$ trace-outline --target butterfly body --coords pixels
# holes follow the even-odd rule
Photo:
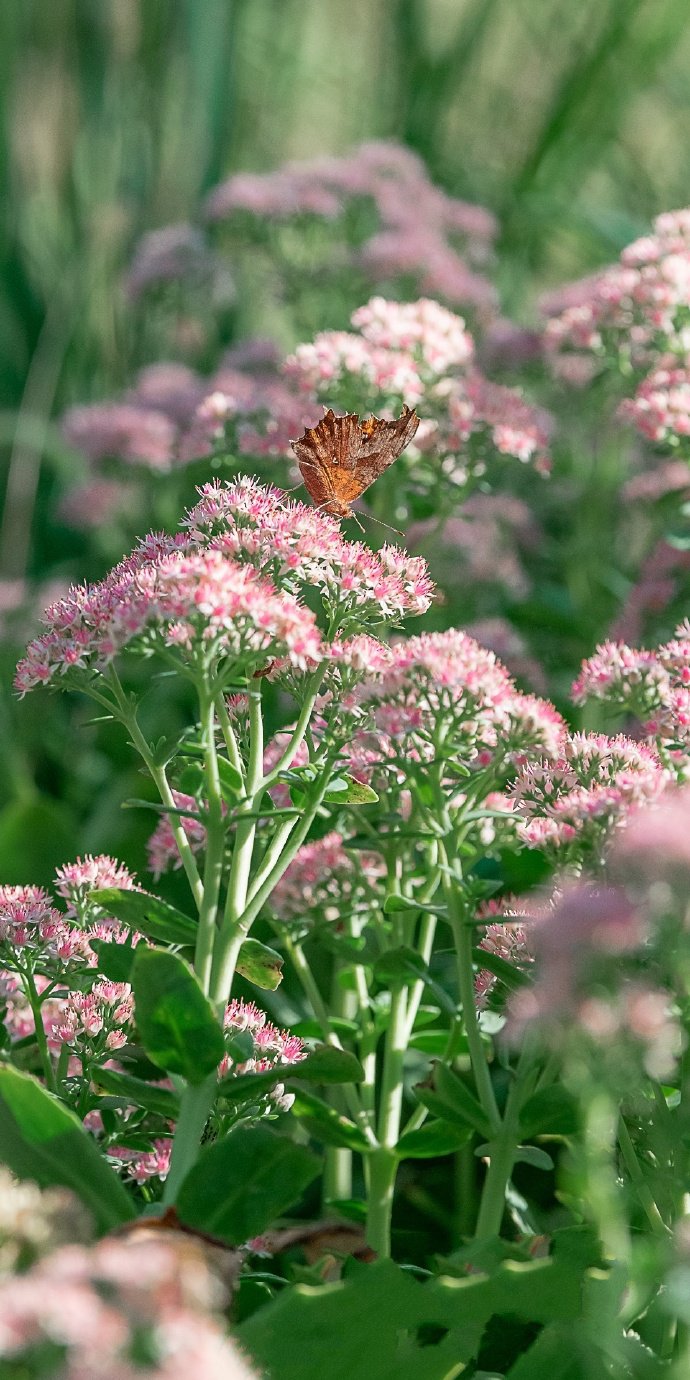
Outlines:
[[[306,487],[315,504],[324,511],[338,518],[352,517],[351,505],[398,457],[413,438],[420,422],[414,411],[404,405],[401,417],[394,421],[387,421],[374,417],[361,421],[357,414],[336,415],[330,408],[316,427],[306,429],[301,439],[291,442]]]

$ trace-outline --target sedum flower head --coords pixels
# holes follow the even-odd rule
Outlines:
[[[354,856],[348,852],[342,835],[333,830],[320,839],[302,846],[271,895],[271,907],[275,916],[281,921],[306,926],[320,921],[339,922],[361,911],[366,914],[372,902],[372,890],[385,871],[383,860],[378,854],[358,851]]]
[[[643,743],[637,743],[621,735],[612,738],[597,734],[573,734],[564,739],[560,755],[551,762],[525,761],[511,785],[509,794],[519,819],[518,833],[523,842],[557,856],[564,851],[573,860],[593,849],[601,851],[633,807],[656,798],[672,778],[655,752]]]

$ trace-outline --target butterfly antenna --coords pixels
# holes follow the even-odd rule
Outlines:
[[[402,539],[404,535],[400,530],[369,513],[366,513],[366,517],[371,521],[394,533]]]

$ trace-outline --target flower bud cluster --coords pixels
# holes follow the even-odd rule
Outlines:
[[[32,642],[17,669],[15,684],[21,695],[38,684],[86,684],[126,649],[148,656],[156,652],[172,654],[198,675],[220,666],[247,678],[275,661],[300,674],[330,656],[347,655],[331,645],[337,639],[406,615],[425,611],[433,590],[425,562],[389,545],[374,553],[362,544],[344,540],[335,521],[305,505],[286,501],[284,494],[247,479],[228,484],[204,486],[199,503],[186,515],[184,532],[172,537],[151,534],[99,584],[76,588],[46,611],[47,632]],[[329,642],[320,633],[314,613],[299,596],[315,585],[320,590],[329,624]]]
[[[675,630],[674,638],[652,650],[631,648],[623,643],[608,642],[598,646],[593,656],[584,661],[572,692],[576,703],[599,700],[635,715],[640,722],[644,736],[655,743],[666,759],[673,764],[681,775],[686,774],[690,737],[690,624],[686,621]]]
[[[592,853],[600,857],[614,832],[625,821],[630,810],[641,803],[654,800],[671,780],[671,775],[652,748],[622,736],[610,737],[600,734],[574,734],[565,736],[559,756],[550,762],[526,761],[511,784],[509,794],[519,820],[518,837],[527,844],[563,861],[576,862]]]

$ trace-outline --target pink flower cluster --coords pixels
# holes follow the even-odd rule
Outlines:
[[[423,418],[414,449],[435,456],[441,472],[457,472],[454,482],[465,482],[469,473],[483,473],[490,449],[547,470],[550,423],[546,414],[529,404],[517,390],[491,383],[472,364],[474,345],[463,319],[429,298],[400,303],[375,296],[352,315],[353,331],[322,331],[310,342],[300,344],[284,363],[282,379],[262,371],[246,372],[224,365],[205,381],[181,365],[160,365],[143,372],[135,389],[121,402],[72,409],[63,422],[67,439],[96,465],[109,457],[163,471],[214,452],[293,459],[289,442],[320,419],[322,404],[344,411],[382,415],[400,410],[402,403],[422,408]],[[93,482],[84,493],[90,507]]]
[[[206,216],[210,221],[226,220],[245,212],[258,220],[283,221],[298,215],[310,215],[334,222],[352,203],[365,198],[375,205],[379,224],[374,233],[351,247],[351,266],[363,269],[373,281],[415,280],[418,289],[453,303],[466,302],[485,312],[494,308],[495,295],[489,281],[471,268],[460,250],[475,264],[485,265],[498,225],[487,210],[450,197],[431,183],[421,160],[409,150],[395,144],[368,143],[343,158],[318,159],[308,163],[290,164],[270,174],[236,174],[212,192],[206,204]]]
[[[172,465],[176,432],[173,421],[161,411],[146,409],[124,402],[85,404],[71,409],[63,420],[63,433],[68,444],[85,455],[93,462],[116,457],[128,464],[140,464],[155,472],[168,472]]]
[[[424,612],[430,604],[433,588],[425,561],[387,544],[375,553],[362,543],[344,540],[337,521],[305,504],[288,500],[280,490],[268,488],[245,476],[235,481],[206,484],[199,490],[200,500],[183,520],[195,546],[221,552],[234,561],[251,564],[264,579],[267,575],[295,595],[309,587],[319,590],[330,621],[335,618],[342,633],[360,631],[362,627]]]
[[[607,859],[615,884],[580,879],[561,886],[545,901],[538,901],[528,926],[536,960],[536,983],[512,996],[510,1006],[517,1033],[524,1022],[538,1019],[570,1039],[585,1036],[597,1060],[606,1059],[607,1076],[614,1075],[628,1093],[642,1072],[655,1079],[670,1077],[685,1044],[673,993],[679,943],[670,944],[668,933],[659,945],[654,902],[649,903],[669,863],[676,865],[676,849],[653,856],[653,843],[644,839],[648,823],[658,839],[662,826],[673,814],[679,826],[682,817],[687,840],[688,802],[675,787],[663,800],[634,809],[626,827],[618,831]],[[653,889],[646,896],[637,884],[646,872]],[[638,867],[634,848],[642,847],[642,868]],[[684,869],[688,866],[687,841],[684,851]],[[646,977],[639,977],[642,964]],[[684,912],[685,884],[682,893]]]
[[[220,264],[210,250],[201,229],[188,224],[182,223],[147,232],[137,244],[132,262],[129,267],[124,282],[125,290],[130,298],[136,301],[151,288],[172,282],[191,279],[197,281],[217,279],[222,272]]]
[[[247,1002],[242,998],[234,998],[225,1011],[224,1026],[227,1031],[248,1031],[254,1042],[254,1054],[236,1065],[227,1055],[218,1070],[223,1074],[230,1069],[237,1074],[261,1074],[270,1068],[276,1068],[283,1064],[298,1064],[306,1055],[305,1047],[298,1035],[277,1028],[254,1002]]]
[[[444,633],[423,634],[394,645],[391,666],[356,691],[356,698],[373,709],[376,732],[367,738],[373,761],[430,759],[442,754],[451,767],[454,761],[465,768],[487,769],[501,777],[527,753],[537,753],[547,758],[559,755],[565,730],[564,722],[549,702],[521,693],[497,658],[462,630],[450,630]]]
[[[33,984],[41,999],[41,1020],[53,1051],[69,1040],[67,1028],[71,1023],[74,1035],[90,1026],[92,1035],[101,1031],[95,1011],[111,989],[93,987],[90,993],[76,992],[76,1006],[70,1006],[71,998],[63,995],[70,972],[97,968],[97,956],[91,941],[138,944],[142,937],[114,919],[99,904],[90,899],[90,891],[108,886],[140,890],[126,867],[107,855],[88,856],[58,869],[55,882],[56,892],[68,901],[66,914],[56,908],[45,889],[29,886],[0,888],[0,959],[7,967],[0,970],[1,994],[5,1001],[4,1024],[13,1040],[32,1034],[35,1027],[34,1016],[24,988],[25,970],[31,970]],[[45,998],[41,994],[58,978],[62,996]],[[108,1048],[117,1047],[114,1036]]]
[[[22,979],[16,972],[0,968],[0,1005],[3,1009],[2,1014],[2,1023],[11,1043],[32,1035],[35,1030],[35,1022],[32,1009],[26,995]],[[36,991],[41,997],[41,1020],[46,1036],[50,1038],[53,1025],[60,1018],[63,1008],[62,998],[41,996],[50,985],[50,979],[36,972],[34,979]]]
[[[324,331],[311,342],[299,345],[285,363],[284,371],[301,393],[340,409],[370,410],[378,414],[397,410],[403,402],[421,407],[424,418],[413,449],[438,456],[442,472],[456,472],[455,481],[465,483],[469,473],[480,474],[485,470],[489,447],[548,472],[550,422],[547,415],[526,402],[518,391],[491,382],[472,366],[473,342],[462,319],[430,300],[401,303],[375,298],[352,314],[352,323],[360,332]]]
[[[678,627],[672,640],[652,650],[630,648],[624,643],[607,642],[599,646],[593,656],[583,662],[580,674],[573,687],[573,697],[578,704],[591,699],[600,700],[632,713],[641,720],[644,734],[675,760],[681,773],[685,769],[690,742],[690,624],[686,621]]]
[[[166,871],[182,868],[182,861],[171,825],[170,817],[163,813],[147,844],[148,868],[156,880]],[[202,821],[194,816],[199,811],[199,803],[194,797],[178,791],[172,792],[177,808],[192,810],[194,814],[180,816],[180,823],[192,850],[196,854],[204,851],[206,843],[206,828]]]
[[[146,655],[165,647],[193,666],[230,661],[241,674],[248,674],[279,657],[300,671],[318,662],[326,653],[311,610],[215,546],[200,552],[182,537],[148,539],[98,584],[76,588],[46,611],[47,632],[30,644],[16,674],[15,685],[21,695],[37,685],[57,681],[69,674],[84,684],[128,646]]]
[[[0,942],[18,949],[29,947],[33,949],[42,948],[46,942],[52,942],[60,935],[63,918],[53,905],[45,889],[34,886],[1,886],[0,891]]]
[[[627,821],[625,829],[618,835],[611,863],[614,873],[624,881],[642,878],[655,882],[662,874],[665,881],[672,879],[679,882],[685,911],[685,896],[690,865],[690,785],[672,785],[650,806],[632,811]]]
[[[549,319],[546,328],[546,344],[554,352],[584,351],[602,355],[615,354],[644,367],[656,351],[670,350],[683,356],[687,350],[690,300],[690,210],[664,213],[655,219],[653,233],[634,242],[622,252],[619,263],[572,286],[567,292],[544,304]]]
[[[319,419],[320,407],[298,395],[290,384],[277,376],[273,359],[249,359],[232,363],[236,353],[231,351],[213,374],[205,378],[184,364],[163,362],[146,367],[120,401],[88,403],[68,410],[61,421],[65,440],[88,460],[92,476],[69,493],[63,505],[63,515],[76,526],[88,526],[107,517],[111,511],[126,510],[133,493],[121,482],[107,478],[106,462],[113,460],[162,475],[215,452],[237,451],[248,456],[289,454],[289,440]]]
[[[681,550],[663,539],[655,545],[642,563],[637,581],[631,588],[611,630],[612,639],[630,643],[643,638],[649,616],[666,612],[684,588],[688,570],[690,570],[690,552]],[[683,468],[685,484],[690,486],[690,474],[683,462],[676,462]]]
[[[639,385],[633,398],[624,400],[619,406],[618,415],[633,424],[644,438],[656,444],[671,448],[690,459],[690,371],[685,362],[679,363],[671,357],[666,360],[662,359]],[[687,308],[690,314],[690,296]]]
[[[319,333],[311,343],[299,345],[283,366],[284,375],[294,379],[300,392],[330,397],[333,388],[344,376],[353,375],[360,379],[367,393],[416,404],[424,398],[426,390],[435,380],[466,366],[472,358],[474,348],[472,338],[465,328],[464,320],[430,299],[403,304],[376,297],[354,312],[351,321],[357,332],[327,331]]]
[[[518,834],[522,841],[557,857],[563,854],[570,860],[577,860],[591,849],[602,850],[633,807],[655,799],[670,781],[671,775],[651,748],[624,737],[580,733],[564,737],[558,758],[548,762],[525,761],[509,789],[509,795],[519,819]]]
[[[309,398],[320,397],[340,411],[350,410],[347,405],[357,392],[367,402],[360,404],[361,412],[391,410],[404,400],[410,406],[417,406],[425,397],[425,385],[417,363],[412,355],[370,344],[366,339],[346,331],[329,331],[318,334],[312,342],[298,345],[294,353],[285,362],[284,371],[287,378],[293,380],[299,392]]]
[[[88,992],[72,992],[64,999],[60,1019],[52,1026],[51,1037],[55,1045],[66,1044],[78,1054],[92,1059],[121,1048],[126,1044],[134,1013],[134,1001],[129,984],[103,980],[95,983]]]
[[[108,1157],[115,1161],[117,1167],[124,1165],[128,1179],[140,1184],[154,1178],[164,1181],[169,1172],[173,1145],[172,1138],[158,1137],[152,1140],[151,1148],[143,1151],[129,1149],[125,1144],[108,1146]]]
[[[213,1313],[223,1302],[201,1254],[184,1237],[184,1249],[176,1237],[167,1239],[142,1234],[123,1239],[111,1236],[92,1247],[68,1245],[45,1257],[25,1273],[0,1281],[0,1359],[23,1375],[35,1374],[31,1358],[57,1348],[54,1373],[73,1380],[185,1380],[194,1372],[208,1380],[253,1380],[254,1374],[227,1337]]]
[[[71,922],[69,911],[66,916],[54,906],[50,897],[43,888],[32,886],[0,886],[0,955],[4,964],[13,969],[38,965],[38,970],[57,971],[72,963],[94,965],[95,956],[89,944],[89,939],[98,937],[117,940],[120,936],[120,928],[113,920],[101,915],[85,929]]]
[[[547,415],[527,402],[518,391],[492,382],[474,370],[448,394],[447,421],[440,424],[438,442],[445,452],[463,451],[474,437],[485,446],[487,441],[501,455],[513,457],[524,463],[533,462],[538,471],[545,474],[550,470],[549,446],[550,420]],[[481,451],[472,467],[474,473],[482,473],[477,464],[486,458]]]
[[[534,959],[529,928],[521,921],[524,914],[515,898],[504,898],[497,904],[490,903],[484,908],[487,915],[493,914],[501,917],[488,925],[477,947],[520,969],[532,964]],[[489,969],[480,968],[475,977],[475,996],[478,1009],[484,1009],[500,981],[496,974]]]
[[[229,1053],[225,1055],[219,1067],[219,1075],[257,1073],[275,1069],[277,1076],[283,1068],[302,1061],[307,1053],[301,1039],[288,1031],[279,1029],[270,1022],[265,1013],[252,1002],[248,1002],[243,999],[233,999],[225,1010],[224,1027],[227,1035],[231,1036],[236,1033],[249,1033],[253,1043],[253,1052],[247,1056],[244,1052],[240,1062]],[[266,1111],[289,1111],[295,1098],[286,1092],[283,1084],[277,1081],[266,1097]],[[252,1101],[257,1101],[254,1093]]]
[[[385,864],[379,854],[357,851],[354,858],[347,850],[342,835],[334,831],[313,842],[303,845],[272,893],[271,907],[275,916],[282,921],[309,925],[318,920],[341,922],[351,917],[360,910],[366,911],[371,901],[371,889],[385,872]]]

